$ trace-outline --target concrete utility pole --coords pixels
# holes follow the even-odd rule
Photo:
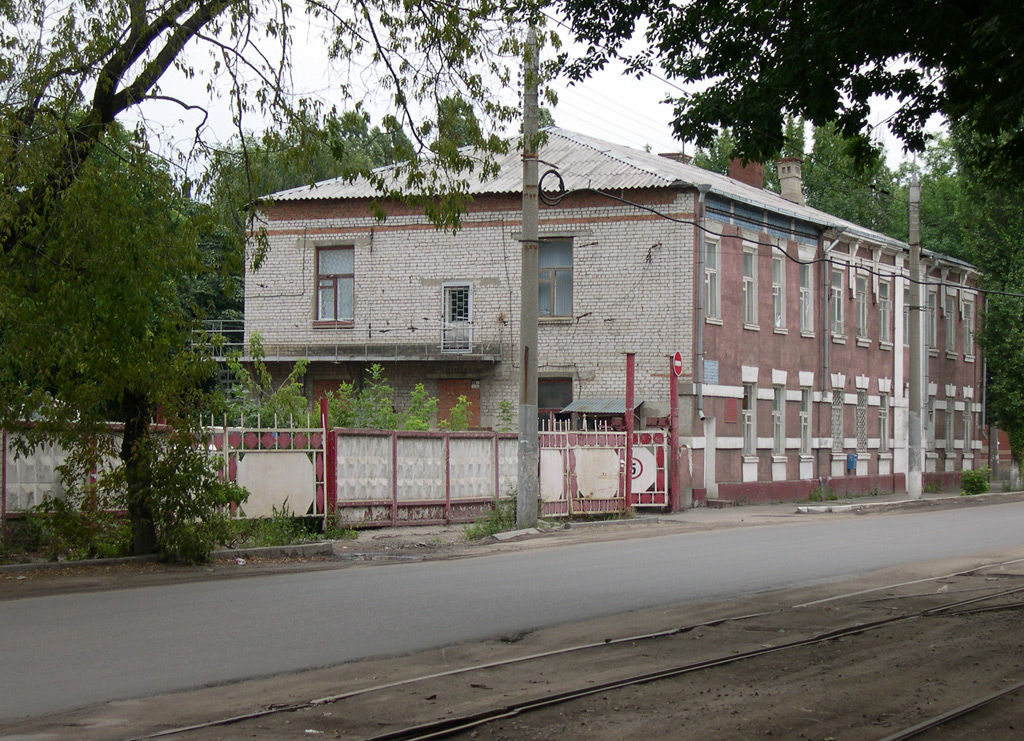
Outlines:
[[[538,299],[539,253],[538,222],[539,218],[538,155],[537,137],[539,125],[538,92],[539,64],[535,29],[531,28],[528,33],[524,70],[523,180],[520,336],[520,400],[518,412],[518,464],[516,518],[517,528],[536,527],[538,517],[539,471],[537,351],[538,335]]]
[[[921,249],[919,230],[920,192],[916,170],[913,170],[910,188],[909,209],[910,283],[909,326],[909,416],[907,494],[909,499],[920,499],[922,495],[922,432],[921,417],[922,387],[922,363],[920,253]]]

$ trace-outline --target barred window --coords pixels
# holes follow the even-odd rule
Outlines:
[[[889,417],[889,398],[883,394],[880,399],[878,414],[879,440],[879,451],[883,453],[888,452],[890,448]]]
[[[867,391],[859,390],[857,393],[857,403],[855,413],[855,429],[857,444],[857,450],[863,452],[867,450],[867,443],[868,439],[867,432]]]
[[[811,425],[812,403],[811,389],[807,388],[801,388],[801,396],[799,417],[800,425],[800,454],[808,457],[811,453]]]
[[[842,389],[833,389],[832,394],[831,417],[832,451],[836,452],[840,452],[844,449],[843,428],[843,410],[844,394]]]

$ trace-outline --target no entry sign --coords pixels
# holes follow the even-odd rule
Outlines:
[[[675,351],[672,361],[672,369],[675,376],[680,377],[683,372],[683,357],[680,351]]]

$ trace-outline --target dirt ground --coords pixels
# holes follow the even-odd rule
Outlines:
[[[913,613],[945,603],[1024,586],[1023,548],[879,572],[853,581],[764,594],[739,600],[640,612],[417,654],[237,683],[177,694],[106,704],[0,728],[0,739],[129,739],[193,725],[201,726],[169,737],[187,739],[371,738],[411,725],[465,715],[667,668],[779,645],[842,627]],[[775,738],[844,739],[882,738],[1024,679],[1024,597],[1023,593],[980,604],[1003,606],[999,610],[919,617],[864,633],[620,689],[609,689],[572,702],[506,718],[455,737],[469,739]],[[79,589],[104,589],[319,568],[360,568],[404,558],[462,558],[501,550],[546,547],[584,540],[661,535],[687,525],[638,521],[622,526],[558,531],[517,541],[465,543],[454,533],[364,533],[365,541],[340,542],[335,560],[222,562],[194,569],[142,565],[0,575],[0,600]],[[999,702],[926,738],[1020,738],[1024,727],[1021,696]],[[225,724],[210,722],[272,709],[277,711]],[[483,670],[482,664],[533,657]],[[635,637],[689,627],[665,637]]]

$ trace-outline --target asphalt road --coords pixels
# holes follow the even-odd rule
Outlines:
[[[232,680],[336,664],[349,660],[407,652],[640,609],[739,596],[753,592],[844,578],[891,566],[1024,545],[1024,502],[932,512],[844,519],[816,518],[808,522],[607,542],[459,560],[354,568],[0,602],[0,722],[40,715],[102,701],[130,698]]]

